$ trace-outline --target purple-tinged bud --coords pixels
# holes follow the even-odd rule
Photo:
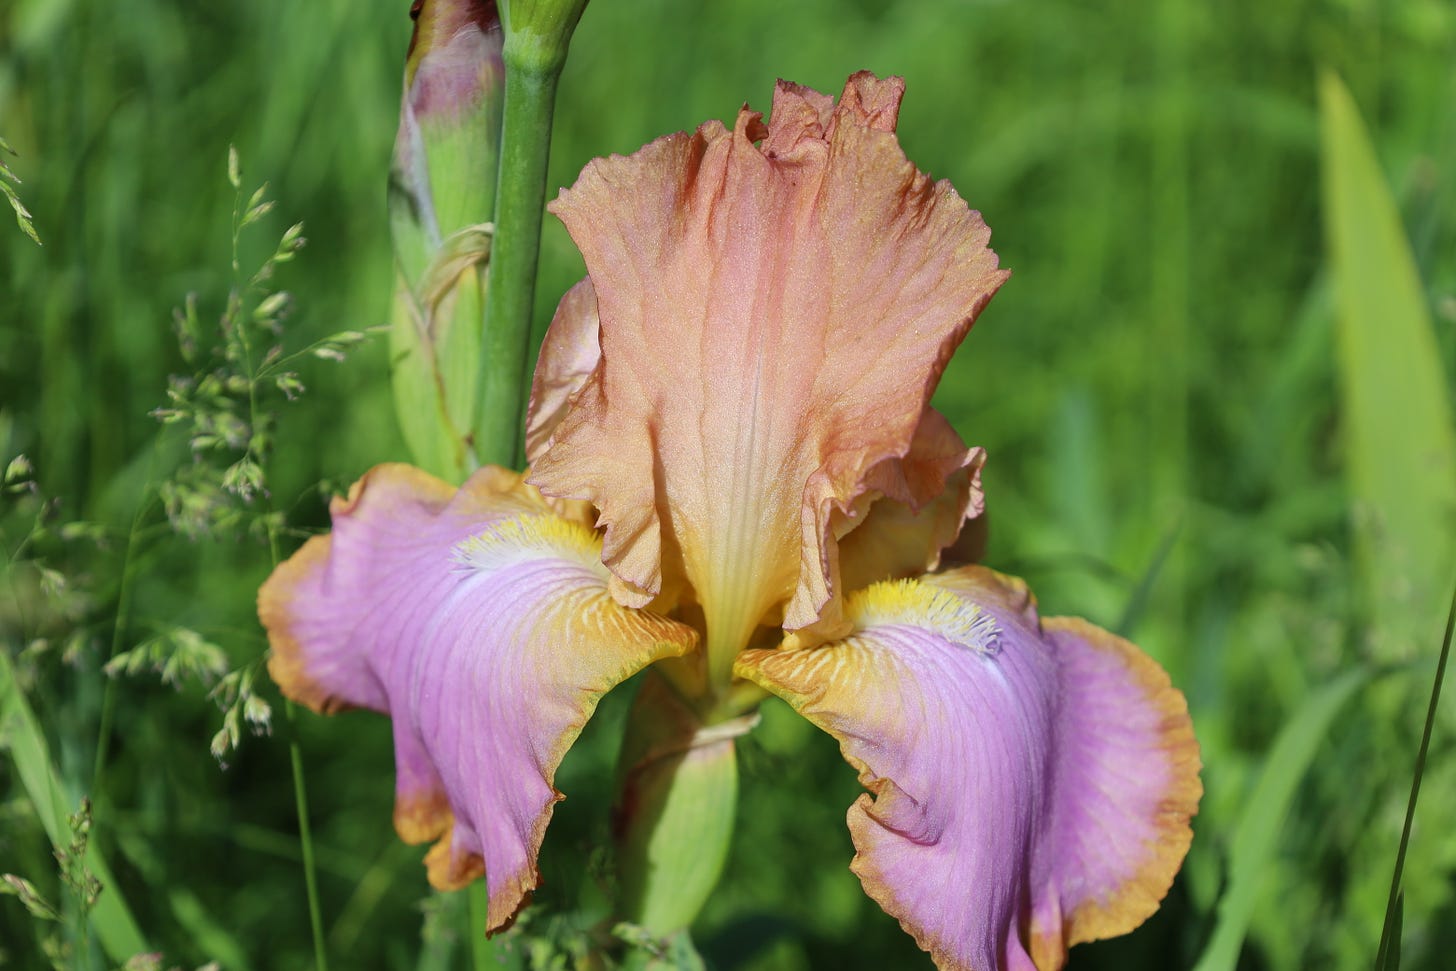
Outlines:
[[[454,482],[462,481],[474,464],[468,435],[478,394],[476,374],[499,158],[504,87],[503,36],[496,4],[490,0],[415,0],[410,12],[416,22],[406,61],[400,123],[391,170],[390,209],[398,278],[391,342],[392,376],[398,419],[416,463]]]

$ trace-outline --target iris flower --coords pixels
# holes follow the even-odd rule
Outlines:
[[[594,160],[552,206],[583,253],[589,275],[563,298],[540,356],[527,420],[529,474],[486,466],[458,488],[404,465],[375,467],[332,510],[333,534],[312,539],[261,588],[260,613],[272,639],[271,672],[287,695],[321,712],[364,707],[392,716],[397,775],[395,827],[407,842],[436,841],[425,858],[431,883],[444,889],[485,878],[490,929],[507,924],[538,880],[536,857],[556,800],[553,774],[604,692],[652,664],[706,722],[733,717],[772,692],[836,739],[867,791],[847,811],[862,886],[944,969],[1059,968],[1070,944],[1127,932],[1157,909],[1186,853],[1200,791],[1198,751],[1183,698],[1159,666],[1132,644],[1077,618],[1042,618],[1025,583],[976,565],[935,572],[941,552],[981,509],[981,449],[969,449],[928,400],[951,354],[1006,275],[988,246],[989,229],[946,182],[933,182],[904,157],[894,133],[904,82],[858,73],[838,99],[781,81],[768,123],[745,106],[731,130],[716,122],[656,140],[635,154]]]

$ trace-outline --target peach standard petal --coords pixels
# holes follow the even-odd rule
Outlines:
[[[721,642],[730,658],[758,623],[782,609],[785,626],[803,628],[833,609],[837,534],[893,468],[908,453],[944,364],[1006,275],[987,246],[990,231],[947,182],[933,182],[906,159],[893,133],[904,82],[861,73],[850,78],[838,103],[800,86],[779,83],[769,124],[745,107],[731,131],[716,122],[654,142],[632,156],[594,160],[552,206],[582,251],[597,299],[601,357],[535,463],[532,481],[548,494],[588,500],[600,511],[614,594],[625,604],[642,605],[663,589],[664,577],[687,579],[705,612],[710,646]],[[946,476],[972,462],[969,452],[943,467]]]
[[[526,421],[525,448],[528,463],[534,462],[549,447],[552,436],[574,402],[578,393],[600,361],[599,323],[596,296],[589,277],[574,285],[563,297],[559,304],[542,345],[534,375]]]

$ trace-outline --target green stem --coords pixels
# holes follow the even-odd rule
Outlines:
[[[474,432],[474,448],[481,461],[511,467],[521,460],[523,414],[526,396],[531,330],[555,95],[562,65],[522,56],[508,35],[503,54],[506,72],[495,232],[490,260],[484,336],[482,346],[480,406]]]
[[[476,880],[467,888],[468,900],[468,939],[471,943],[472,971],[494,971],[493,966],[495,956],[483,929],[487,925],[489,903],[485,880]]]
[[[317,880],[301,749],[296,740],[294,729],[294,706],[292,701],[285,700],[284,710],[291,738],[289,749],[300,842],[317,971],[327,971],[327,960],[323,927],[317,885]]]

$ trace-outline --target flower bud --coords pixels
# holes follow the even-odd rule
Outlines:
[[[419,465],[451,481],[460,482],[473,466],[468,435],[477,402],[476,372],[484,311],[484,295],[499,156],[503,93],[502,30],[493,0],[416,0],[410,11],[416,22],[404,71],[404,92],[391,172],[390,209],[397,273],[391,340],[392,379],[397,413],[405,440]]]
[[[538,74],[557,73],[564,62],[571,37],[586,6],[586,0],[509,0],[507,7],[508,40],[506,56],[511,65]]]
[[[659,675],[650,673],[634,705],[620,761],[621,771],[614,823],[621,887],[620,912],[627,920],[659,938],[670,938],[689,927],[719,881],[732,835],[738,783],[734,739],[752,728],[757,715],[706,727]]]

